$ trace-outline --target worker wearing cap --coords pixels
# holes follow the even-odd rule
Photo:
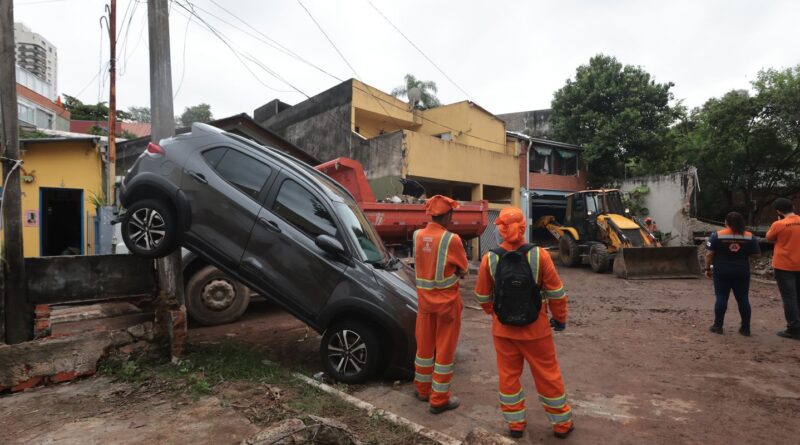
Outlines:
[[[653,234],[658,230],[657,224],[655,222],[652,218],[648,216],[644,219],[646,230],[647,228],[648,233]]]
[[[540,313],[534,322],[523,326],[503,325],[493,311],[494,277],[499,258],[495,252],[489,252],[482,258],[475,292],[478,302],[487,314],[493,315],[492,332],[494,343],[499,377],[500,407],[509,428],[511,437],[521,438],[526,425],[525,395],[520,382],[520,378],[526,361],[531,368],[539,400],[543,407],[556,437],[565,439],[574,428],[571,409],[566,400],[565,390],[556,354],[552,333],[552,329],[560,331],[566,327],[567,299],[561,280],[547,251],[535,246],[528,253],[527,258],[543,300]],[[519,208],[506,208],[501,211],[496,223],[503,241],[499,246],[506,251],[517,250],[525,244],[526,221]],[[547,314],[548,308],[552,318],[549,323]]]
[[[462,242],[459,236],[446,230],[451,221],[453,212],[458,206],[457,202],[447,197],[435,195],[426,202],[426,212],[433,220],[423,229],[414,232],[414,244],[418,309],[416,324],[415,390],[417,399],[429,401],[431,413],[436,414],[459,407],[458,397],[451,397],[450,386],[454,370],[454,357],[460,331],[462,306],[458,279],[466,274],[468,262]]]
[[[766,235],[767,239],[775,243],[772,262],[779,291],[782,298],[787,326],[786,330],[776,333],[781,337],[800,340],[800,216],[795,211],[792,201],[785,198],[779,198],[773,203],[773,207],[778,214],[779,220],[773,223]]]

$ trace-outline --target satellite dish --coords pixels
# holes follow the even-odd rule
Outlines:
[[[422,92],[419,88],[415,87],[413,87],[408,90],[407,94],[408,100],[409,98],[409,103],[412,108],[421,100],[422,96]]]

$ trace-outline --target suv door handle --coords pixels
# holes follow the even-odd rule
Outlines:
[[[272,231],[277,233],[281,233],[281,230],[277,223],[273,221],[268,220],[262,217],[259,217],[258,221],[260,225]]]
[[[203,184],[207,184],[208,182],[205,177],[205,176],[201,174],[194,171],[187,171],[187,175],[188,174],[196,181]]]

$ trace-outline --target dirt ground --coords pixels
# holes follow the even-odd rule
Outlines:
[[[706,331],[713,318],[713,294],[710,280],[627,281],[581,269],[559,268],[570,298],[568,330],[555,334],[558,353],[570,401],[575,413],[576,429],[568,442],[579,444],[615,443],[622,444],[717,444],[762,442],[795,444],[800,433],[800,342],[779,338],[774,334],[784,326],[778,289],[773,284],[753,283],[750,299],[753,309],[752,338],[741,337],[737,332],[739,315],[731,298],[723,337]],[[253,425],[240,413],[214,397],[206,397],[197,402],[170,399],[163,394],[132,394],[123,405],[103,402],[128,390],[101,377],[84,381],[0,398],[0,437],[13,437],[24,443],[85,443],[86,430],[101,431],[97,443],[115,442],[123,432],[144,440],[139,443],[172,443],[176,437],[200,443],[235,443],[253,431]],[[462,408],[434,417],[426,412],[424,405],[412,398],[412,383],[385,381],[347,389],[353,394],[375,405],[461,439],[475,425],[500,433],[505,429],[497,405],[495,358],[490,335],[490,320],[473,302],[473,277],[464,283],[463,329],[457,357],[453,390],[462,400]],[[240,322],[211,328],[194,326],[190,331],[190,344],[204,344],[227,338],[255,344],[280,365],[312,374],[319,370],[318,335],[288,315],[263,302],[255,302]],[[520,443],[562,443],[551,436],[544,414],[536,403],[535,390],[529,373],[522,382],[528,395],[528,431]]]
[[[669,444],[676,443],[718,444],[760,442],[795,444],[800,434],[800,342],[779,338],[774,334],[785,326],[776,285],[755,281],[751,288],[752,338],[738,335],[739,316],[731,296],[724,335],[710,334],[707,329],[713,320],[713,291],[710,279],[629,281],[592,273],[588,268],[571,269],[559,267],[570,297],[568,330],[556,334],[558,353],[570,400],[576,416],[576,430],[570,438],[571,443]],[[398,386],[388,381],[351,389],[357,397],[460,439],[475,425],[500,433],[505,429],[497,407],[495,355],[491,344],[490,319],[476,307],[472,292],[474,276],[462,285],[465,307],[453,389],[462,399],[462,408],[434,418],[412,396],[413,387],[408,381]],[[269,343],[269,353],[287,365],[295,363],[311,372],[319,370],[317,337],[312,331],[307,338],[302,324],[266,305],[253,307],[244,321],[233,325],[193,330],[194,341],[206,341],[225,334],[244,340]],[[529,373],[524,382],[529,401],[527,434],[519,443],[555,443],[540,407],[535,402],[535,390]]]

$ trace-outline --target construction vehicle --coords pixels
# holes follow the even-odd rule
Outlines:
[[[534,227],[547,229],[559,241],[559,256],[561,263],[569,267],[574,267],[587,262],[594,272],[603,273],[612,270],[617,277],[628,279],[686,278],[699,278],[701,271],[696,247],[665,247],[624,207],[619,189],[580,191],[567,196],[567,209],[563,224],[557,222],[553,216],[543,216],[537,220]]]

